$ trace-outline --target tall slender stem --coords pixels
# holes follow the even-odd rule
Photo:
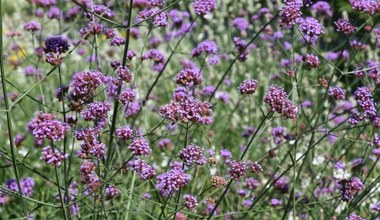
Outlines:
[[[19,173],[16,160],[16,155],[13,137],[12,128],[12,119],[11,110],[9,104],[8,96],[7,92],[5,75],[3,57],[3,33],[2,6],[2,0],[0,0],[0,33],[1,31],[0,38],[0,52],[1,50],[0,59],[1,81],[6,112],[7,125],[10,147],[12,162],[13,169],[15,176],[17,184],[19,194],[21,199],[23,212],[26,217],[27,213],[27,209],[25,201],[22,194],[22,189],[20,183]]]

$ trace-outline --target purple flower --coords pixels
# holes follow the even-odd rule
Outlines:
[[[307,40],[315,39],[321,35],[322,34],[324,34],[324,28],[316,19],[309,17],[308,17],[304,19],[298,19],[299,26],[300,30],[307,36],[305,36]]]
[[[184,163],[186,166],[190,166],[193,164],[202,165],[206,164],[207,160],[206,159],[203,155],[203,152],[204,150],[198,146],[194,144],[190,144],[185,148],[180,151],[179,150],[178,156]]]
[[[95,120],[99,120],[107,118],[107,114],[111,109],[111,104],[110,104],[106,102],[93,102],[88,105],[87,108],[81,111],[82,118],[87,121]]]
[[[345,35],[349,35],[356,31],[357,29],[357,27],[349,22],[350,21],[345,20],[341,18],[338,19],[338,20],[334,22],[335,26],[337,27],[337,31],[339,32],[343,32]]]
[[[313,68],[317,68],[319,66],[320,62],[318,57],[312,54],[306,54],[302,56],[302,60],[304,61],[305,65],[310,67]]]
[[[118,76],[123,80],[126,82],[131,82],[133,77],[132,73],[131,72],[127,66],[125,66],[119,65],[116,69],[115,71]]]
[[[61,16],[61,12],[59,8],[55,6],[51,7],[47,15],[48,18],[51,19],[59,19]]]
[[[360,87],[354,92],[354,96],[358,103],[362,111],[363,115],[363,117],[368,118],[376,115],[377,111],[376,110],[375,104],[370,90],[368,87]]]
[[[119,96],[119,99],[124,105],[129,102],[133,102],[134,101],[136,97],[136,93],[134,89],[132,88],[124,90]]]
[[[152,179],[156,174],[156,170],[151,166],[144,161],[140,159],[138,159],[128,163],[132,170],[136,171],[141,179],[144,180]]]
[[[192,4],[196,14],[202,16],[207,14],[213,11],[217,8],[216,0],[195,0]]]
[[[115,186],[110,185],[106,187],[105,192],[105,196],[106,200],[110,200],[116,197],[121,193],[119,189]]]
[[[69,50],[70,44],[69,46],[69,42],[66,39],[61,36],[57,35],[58,36],[51,36],[46,38],[45,41],[45,50],[44,48],[45,53],[60,53],[58,54],[64,53]]]
[[[90,100],[95,94],[96,88],[99,87],[102,82],[104,78],[103,74],[101,72],[97,71],[86,71],[78,73],[75,74],[71,83],[71,92],[69,96],[70,99],[77,102],[86,102]]]
[[[242,161],[231,161],[233,162],[229,163],[229,167],[228,170],[231,177],[233,179],[236,181],[240,179],[241,177],[246,175],[246,172],[248,168],[246,162]]]
[[[134,138],[132,142],[128,147],[128,148],[132,153],[133,155],[138,156],[146,156],[151,154],[152,150],[149,146],[149,145],[146,139],[142,138]]]
[[[166,26],[169,24],[167,20],[167,15],[163,12],[158,12],[160,11],[156,8],[152,8],[150,9],[141,11],[138,15],[138,18],[146,19],[151,18],[153,25],[158,26]],[[153,18],[150,17],[154,16],[153,17]]]
[[[161,174],[157,176],[157,180],[156,187],[161,194],[166,197],[177,191],[185,186],[189,183],[191,179],[190,175],[186,174],[182,169],[172,169],[165,173]]]
[[[331,86],[329,89],[329,95],[335,100],[340,100],[345,99],[345,97],[346,91],[338,86]]]
[[[188,86],[190,87],[198,85],[202,83],[202,75],[201,71],[197,68],[191,68],[193,69],[187,68],[185,69],[183,69],[175,76],[174,81],[176,83],[183,86]]]
[[[188,194],[185,194],[183,197],[185,201],[185,207],[189,209],[190,210],[192,210],[198,205],[198,201],[196,197],[192,195]]]
[[[238,55],[237,59],[242,62],[244,62],[249,54],[249,52],[246,47],[247,47],[246,42],[238,37],[234,37],[233,40],[233,42],[237,51],[238,51]]]
[[[28,127],[32,132],[36,140],[42,140],[46,138],[53,142],[58,141],[63,139],[65,134],[69,129],[69,125],[63,122],[59,121],[55,119],[54,115],[47,113],[38,112],[36,115],[36,118],[34,118],[29,122]]]
[[[327,17],[331,17],[332,15],[331,7],[328,2],[324,1],[319,1],[317,2],[311,6],[311,10],[316,12],[318,14]]]
[[[347,216],[346,220],[365,220],[365,219],[358,215],[354,213],[352,213],[348,216]]]
[[[354,177],[350,179],[343,179],[337,182],[337,186],[340,191],[341,195],[341,199],[346,202],[353,198],[358,192],[364,188],[364,185],[361,180],[357,177]]]
[[[249,25],[249,22],[243,17],[238,17],[234,19],[231,23],[232,26],[235,27],[241,31],[243,31],[247,29],[248,29]]]
[[[122,37],[118,36],[114,36],[111,40],[110,42],[110,46],[121,46],[125,44],[125,39]]]
[[[217,44],[213,41],[209,40],[206,40],[201,42],[197,45],[198,46],[194,48],[191,53],[193,57],[196,57],[204,53],[208,55],[213,55],[217,53],[218,49],[218,48]]]
[[[302,3],[301,5],[297,3],[287,3],[281,10],[279,16],[280,14],[280,27],[289,27],[294,25],[297,19],[301,17],[302,15],[301,9]]]
[[[270,200],[270,205],[274,207],[277,207],[282,205],[282,201],[278,199],[274,198]]]
[[[357,11],[363,11],[368,14],[373,14],[379,11],[380,4],[378,1],[374,0],[349,0],[353,9]]]
[[[252,190],[257,188],[260,184],[260,182],[254,178],[250,177],[252,178],[247,178],[245,182],[246,185],[248,189]]]
[[[46,163],[56,167],[60,167],[63,162],[63,161],[70,155],[61,153],[58,149],[54,149],[53,151],[52,147],[48,146],[42,149],[42,155],[40,159],[44,160]]]
[[[124,126],[116,129],[116,134],[117,138],[121,139],[122,140],[126,140],[133,139],[134,135],[134,131],[133,130],[130,126]]]
[[[286,177],[282,177],[280,178],[275,182],[274,187],[284,193],[288,192],[288,179]]]
[[[37,22],[33,21],[31,21],[26,23],[25,22],[23,29],[24,27],[24,30],[28,31],[32,33],[33,33],[40,30],[41,28],[41,24]]]
[[[271,108],[271,111],[275,111],[281,114],[284,118],[288,119],[288,118],[292,119],[296,118],[298,110],[297,106],[294,103],[287,99],[287,95],[283,88],[279,87],[275,85],[271,85],[268,89],[266,94],[264,98],[264,102],[268,104]]]
[[[280,126],[278,127],[274,127],[272,130],[272,136],[274,139],[275,144],[277,145],[281,144],[282,140],[282,138],[284,138],[286,134],[285,132],[285,128]]]
[[[240,84],[238,88],[241,94],[251,94],[255,93],[258,85],[258,81],[254,79],[249,79],[245,80]]]

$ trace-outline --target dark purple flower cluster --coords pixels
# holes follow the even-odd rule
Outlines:
[[[182,161],[183,161],[186,166],[191,166],[192,164],[203,165],[207,163],[207,160],[205,156],[203,156],[203,152],[204,150],[200,147],[194,144],[190,144],[185,148],[179,151],[179,153],[177,154]]]
[[[217,5],[216,0],[195,0],[193,3],[193,7],[197,15],[201,15],[202,16],[207,14],[213,11],[217,8]]]
[[[110,18],[114,17],[114,12],[110,9],[104,5],[100,5],[94,4],[91,8],[93,13],[103,17],[106,18]],[[99,19],[98,17],[93,15],[92,13],[86,12],[84,12],[84,16],[90,20]]]
[[[275,85],[271,85],[267,90],[267,92],[264,98],[264,102],[268,104],[270,106],[271,110],[271,111],[275,111],[281,114],[284,118],[288,118],[292,119],[296,118],[298,110],[297,106],[292,102],[293,101],[288,100],[287,95],[284,89]]]
[[[132,142],[128,147],[129,150],[131,151],[133,155],[138,156],[146,156],[151,154],[152,150],[149,145],[146,139],[144,138],[134,138]]]
[[[166,197],[172,194],[185,186],[190,182],[191,178],[191,176],[187,174],[181,169],[172,169],[165,173],[161,174],[157,176],[157,180],[156,187],[161,194]]]
[[[49,164],[55,167],[60,167],[63,162],[63,161],[70,155],[61,153],[58,149],[52,149],[52,147],[48,146],[44,148],[43,147],[41,158],[39,158],[43,160],[48,164]]]
[[[193,122],[205,124],[209,124],[212,123],[212,119],[211,114],[212,116],[211,104],[208,102],[203,102],[199,100],[189,97],[190,98],[178,101],[171,101],[170,104],[167,104],[160,107],[160,112],[161,116],[174,122],[182,122],[186,123],[189,122]]]
[[[231,177],[233,179],[237,181],[242,177],[245,176],[248,169],[246,162],[242,161],[232,161],[228,164],[229,166],[228,170]]]
[[[344,179],[340,180],[337,182],[337,186],[340,191],[341,195],[341,199],[346,202],[353,198],[358,192],[364,188],[364,185],[362,181],[357,177],[353,177],[350,179]]]
[[[367,87],[360,87],[354,92],[354,96],[358,103],[362,111],[364,119],[365,118],[372,118],[370,117],[376,116],[377,112],[375,103],[374,102],[373,97],[369,88]]]
[[[201,69],[195,68],[184,68],[186,69],[182,69],[176,76],[175,75],[174,82],[180,85],[185,86],[192,87],[198,85],[202,83],[202,74],[200,70]]]
[[[88,105],[87,108],[81,111],[81,115],[84,120],[89,121],[93,120],[94,121],[105,120],[103,119],[107,118],[107,114],[111,109],[111,104],[110,104],[106,102],[93,102]]]
[[[196,197],[190,194],[185,194],[183,197],[183,198],[185,201],[185,207],[189,209],[190,210],[194,210],[197,205],[198,205],[198,201]]]
[[[248,189],[253,190],[257,188],[260,184],[260,182],[256,179],[252,177],[248,178],[245,181],[246,186]]]
[[[126,66],[119,65],[116,69],[115,71],[118,76],[127,83],[132,81],[133,76],[129,68]]]
[[[213,55],[217,53],[218,49],[218,48],[217,44],[213,41],[209,40],[206,40],[201,42],[197,45],[198,46],[194,48],[191,53],[193,57],[196,57],[204,53],[208,55]]]
[[[63,139],[66,132],[70,129],[69,125],[63,122],[56,120],[54,115],[49,113],[45,113],[39,112],[35,115],[37,116],[31,120],[28,124],[28,128],[33,134],[35,139],[38,140],[43,140],[47,138],[48,139],[53,142],[58,141]]]
[[[329,95],[335,100],[341,100],[345,99],[346,91],[340,87],[338,86],[331,86],[329,89]]]
[[[345,35],[349,35],[356,31],[357,29],[357,27],[348,21],[344,19],[340,18],[338,20],[334,22],[334,23],[336,27],[338,32],[341,32],[345,34]]]
[[[241,94],[251,94],[255,93],[258,85],[258,81],[254,79],[249,79],[245,80],[240,84],[238,88]]]
[[[75,74],[71,83],[71,91],[69,97],[69,99],[76,103],[70,103],[72,108],[77,109],[78,109],[78,106],[75,106],[90,101],[95,94],[96,89],[100,86],[104,79],[104,77],[102,73],[98,71],[84,71]]]
[[[67,52],[70,46],[68,40],[61,36],[57,35],[55,36],[51,36],[46,38],[45,41],[45,47],[44,49],[45,53],[56,53],[61,54]]]
[[[156,174],[156,170],[151,166],[144,161],[140,159],[136,159],[136,160],[129,162],[128,165],[132,170],[136,171],[141,179],[144,180],[152,179]]]

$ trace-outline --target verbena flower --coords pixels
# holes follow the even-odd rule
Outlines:
[[[245,176],[248,168],[246,162],[242,161],[231,161],[233,162],[229,163],[229,167],[228,170],[231,177],[233,179],[237,181],[238,180],[242,177]]]
[[[59,35],[55,35],[57,36],[51,36],[46,38],[45,41],[45,47],[44,49],[45,53],[57,53],[61,54],[66,52],[68,51],[70,46],[68,40],[63,37]]]
[[[240,84],[238,88],[241,94],[251,94],[255,93],[258,85],[258,81],[254,79],[249,79],[245,80]]]
[[[289,118],[291,119],[296,118],[298,112],[298,108],[297,107],[294,103],[287,99],[287,95],[283,88],[279,87],[275,85],[271,85],[268,89],[266,94],[264,98],[264,102],[268,104],[270,106],[271,110],[271,111],[275,111],[279,113],[285,118]]]
[[[205,156],[203,156],[203,152],[204,150],[198,146],[194,144],[190,144],[185,148],[179,151],[179,153],[177,154],[182,161],[183,161],[186,166],[190,166],[193,164],[202,165],[206,164],[207,161]]]
[[[156,174],[156,170],[151,166],[144,161],[140,159],[137,159],[128,163],[128,166],[130,166],[132,170],[136,171],[141,179],[144,180],[152,179]]]
[[[161,194],[166,197],[172,194],[185,186],[189,183],[191,179],[190,175],[186,174],[182,169],[172,169],[165,173],[158,175],[157,178],[156,187]]]
[[[345,34],[345,35],[349,35],[356,31],[357,29],[357,27],[349,22],[350,21],[345,20],[341,18],[338,19],[338,20],[334,22],[334,23],[336,27],[338,32],[341,32]]]
[[[354,177],[350,179],[342,179],[337,182],[337,186],[340,191],[341,195],[341,199],[346,202],[353,198],[358,192],[364,188],[364,185],[362,181],[357,177]]]
[[[183,198],[185,201],[185,207],[189,209],[189,210],[193,210],[198,205],[198,201],[196,197],[190,194],[185,194],[183,197]]]
[[[340,100],[345,99],[345,97],[346,91],[340,87],[338,86],[331,86],[329,89],[329,95],[335,100]]]
[[[48,146],[44,148],[43,148],[41,157],[40,159],[44,160],[46,163],[51,165],[55,167],[57,167],[61,166],[63,162],[63,161],[70,155],[61,153],[58,149],[52,149],[52,147]]]
[[[133,155],[138,156],[146,156],[151,154],[152,150],[149,145],[146,139],[144,138],[134,138],[132,142],[128,147],[129,150],[131,151]]]
[[[217,5],[216,0],[194,0],[192,4],[192,5],[194,9],[196,14],[202,16],[208,14],[213,11],[217,8]]]

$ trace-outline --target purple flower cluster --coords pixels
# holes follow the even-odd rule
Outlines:
[[[127,89],[120,93],[119,98],[120,101],[125,105],[129,102],[133,102],[135,100],[136,96],[136,91],[134,89],[130,88],[131,89]]]
[[[184,68],[186,69],[182,69],[176,76],[175,75],[174,82],[180,85],[185,86],[192,87],[198,85],[202,83],[202,75],[201,71],[197,68]]]
[[[255,93],[258,85],[258,81],[254,79],[249,79],[245,80],[240,84],[238,88],[241,94],[251,94]]]
[[[376,0],[349,0],[353,9],[359,11],[363,11],[368,14],[372,14],[380,12],[380,2]]]
[[[311,6],[311,10],[314,11],[318,14],[327,17],[331,17],[333,15],[331,9],[331,7],[329,3],[325,1],[319,1],[317,2]]]
[[[165,63],[165,59],[164,54],[160,51],[156,49],[151,49],[142,55],[141,59],[144,60],[149,59],[153,61],[153,65],[152,69],[155,71],[160,72],[163,67]]]
[[[165,173],[158,175],[157,178],[156,187],[161,194],[166,197],[177,191],[185,186],[189,183],[191,179],[190,175],[186,174],[182,169],[172,169]]]
[[[238,37],[234,37],[233,40],[233,42],[237,51],[238,51],[238,55],[237,59],[242,62],[244,62],[249,54],[249,52],[246,47],[247,47],[246,42],[240,38]]]
[[[364,188],[364,185],[362,181],[357,177],[354,177],[350,179],[342,179],[337,182],[337,186],[340,191],[341,195],[341,199],[346,202],[353,198],[358,192]]]
[[[104,77],[102,73],[98,71],[84,71],[75,74],[71,83],[71,91],[69,96],[70,100],[74,101],[75,103],[71,103],[70,103],[72,108],[77,109],[78,107],[76,103],[79,103],[79,105],[86,102],[90,101],[91,99],[95,94],[96,89],[100,86],[104,79]]]
[[[358,103],[362,111],[364,119],[365,118],[370,118],[374,116],[376,116],[377,112],[376,110],[376,106],[374,102],[373,97],[369,88],[367,87],[360,87],[354,92],[354,96]]]
[[[133,76],[131,72],[128,67],[120,65],[116,68],[116,70],[115,71],[118,76],[127,83],[132,81]]]
[[[32,21],[25,23],[23,28],[25,28],[23,29],[32,33],[36,32],[37,31],[41,30],[41,24],[37,22],[33,21]]]
[[[185,201],[185,207],[189,209],[190,210],[194,210],[197,205],[198,205],[198,201],[196,197],[190,194],[185,194],[183,197],[183,198]]]
[[[168,104],[161,106],[159,111],[160,111],[161,116],[174,122],[182,122],[186,123],[190,121],[191,122],[201,123],[204,124],[208,124],[212,123],[212,119],[211,114],[212,116],[211,104],[208,102],[203,102],[199,100],[189,97],[190,98],[178,101],[172,101]]]
[[[284,118],[288,119],[288,118],[292,119],[296,118],[298,110],[297,106],[292,102],[293,101],[288,100],[287,95],[284,89],[275,85],[271,85],[267,90],[267,92],[264,98],[264,102],[268,104],[270,106],[271,110],[271,111],[275,111],[281,114]]]
[[[216,0],[195,0],[192,4],[196,14],[202,16],[207,14],[213,11],[217,8]]]
[[[304,55],[303,55],[302,59],[306,66],[313,68],[317,68],[318,67],[320,63],[319,59],[316,55],[310,54],[306,54]]]
[[[338,20],[334,22],[334,23],[336,27],[338,32],[341,32],[345,34],[345,35],[349,35],[356,31],[357,29],[357,27],[348,21],[344,19],[340,18]]]
[[[345,97],[346,91],[340,87],[338,86],[331,86],[329,89],[329,95],[335,100],[341,100],[345,99]]]
[[[33,189],[35,185],[35,182],[33,178],[29,177],[25,177],[25,178],[20,179],[20,185],[22,193],[24,196],[28,197],[32,196],[33,192]],[[8,180],[7,180],[6,184],[5,184],[8,189],[12,191],[16,192],[20,191],[18,190],[17,181],[14,179],[10,179]]]
[[[136,156],[146,156],[151,154],[152,150],[149,145],[146,139],[144,138],[134,138],[132,142],[128,147],[132,154]]]
[[[242,161],[232,161],[229,163],[229,167],[228,170],[231,177],[233,179],[236,181],[238,181],[241,177],[245,176],[248,169],[246,162]]]
[[[121,191],[115,186],[110,185],[106,187],[105,192],[105,196],[106,200],[110,200],[120,195]]]
[[[121,139],[122,140],[128,140],[133,139],[134,135],[134,130],[129,126],[124,126],[116,129],[116,134],[117,138]]]
[[[31,120],[28,125],[28,129],[32,132],[36,140],[43,140],[47,138],[48,139],[53,142],[58,141],[63,139],[66,132],[70,129],[69,125],[63,122],[59,121],[55,119],[54,115],[47,113],[37,112],[36,117]]]
[[[298,19],[299,27],[301,31],[305,34],[305,38],[309,40],[314,39],[315,39],[321,35],[322,34],[324,34],[324,28],[316,19],[309,17],[308,18],[302,19]]]
[[[177,154],[182,161],[183,161],[186,166],[190,166],[193,164],[202,165],[206,164],[207,160],[205,156],[203,156],[203,152],[204,150],[200,147],[194,144],[190,144],[185,148],[179,151],[179,153]]]
[[[144,10],[142,11],[138,14],[138,18],[142,19],[146,19],[151,18],[151,21],[153,25],[158,26],[166,26],[169,24],[167,20],[167,15],[163,12],[159,12],[159,9],[155,8],[151,8],[151,9]]]
[[[298,18],[300,18],[302,15],[301,9],[302,5],[302,1],[301,3],[296,1],[287,1],[285,5],[281,10],[279,14],[281,18],[280,19],[280,27],[289,27],[294,25]]]
[[[274,139],[275,144],[278,145],[282,143],[283,136],[284,138],[286,134],[285,129],[285,128],[280,126],[278,127],[274,127],[272,130],[272,136]]]
[[[81,166],[80,169],[81,182],[87,185],[88,189],[87,187],[86,192],[87,194],[94,190],[98,189],[101,185],[101,181],[100,179],[95,172],[96,166],[93,162],[89,161],[84,161]]]
[[[208,55],[213,55],[217,53],[218,49],[218,48],[217,44],[213,41],[209,40],[206,40],[201,42],[197,45],[198,46],[194,48],[191,53],[193,57],[197,57],[203,53],[207,54]]]
[[[136,160],[129,162],[128,165],[132,170],[136,171],[141,179],[144,180],[152,179],[156,174],[156,170],[151,166],[144,161],[140,159],[136,159]]]
[[[75,132],[75,136],[77,140],[80,140],[84,142],[80,145],[81,148],[79,152],[77,153],[80,158],[88,158],[90,154],[93,155],[98,158],[102,158],[104,156],[105,152],[105,145],[98,140],[98,135],[100,134],[101,130],[100,128],[87,128],[83,129],[77,130]]]
[[[44,148],[43,147],[41,158],[39,158],[43,160],[48,164],[49,164],[55,167],[60,167],[63,162],[63,161],[70,155],[61,153],[58,149],[52,149],[52,147],[48,146]]]
[[[45,47],[44,49],[45,53],[56,53],[61,54],[67,52],[70,46],[68,40],[62,37],[62,36],[56,35],[58,36],[51,36],[46,38],[45,41]]]
[[[111,104],[110,104],[106,102],[93,102],[88,105],[87,108],[81,111],[81,115],[84,120],[89,121],[93,120],[93,121],[97,120],[96,121],[105,119],[107,117],[107,113],[111,110]]]

